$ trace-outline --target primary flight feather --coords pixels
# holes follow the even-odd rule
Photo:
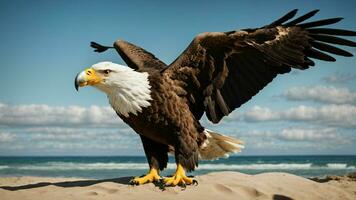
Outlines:
[[[224,117],[253,97],[279,74],[288,73],[293,68],[304,70],[314,65],[313,59],[335,62],[333,55],[349,57],[353,55],[336,45],[355,47],[356,43],[337,36],[356,36],[354,31],[322,27],[339,22],[343,18],[333,18],[309,22],[304,22],[316,14],[318,9],[292,20],[298,11],[294,10],[268,25],[259,28],[225,32],[210,32],[199,34],[179,57],[171,64],[167,65],[148,52],[141,48],[122,40],[116,41],[112,47],[104,46],[94,42],[90,43],[97,53],[103,52],[110,48],[115,48],[128,67],[109,62],[98,63],[78,74],[75,80],[75,87],[90,85],[99,89],[107,94],[109,102],[120,118],[135,130],[141,138],[146,156],[149,164],[149,173],[142,177],[137,177],[130,181],[134,184],[142,184],[160,180],[159,171],[167,167],[169,151],[175,154],[177,169],[174,175],[163,180],[166,185],[182,185],[194,183],[194,179],[186,176],[185,172],[194,170],[198,165],[198,159],[215,159],[240,151],[243,146],[242,141],[205,129],[199,121],[204,113],[211,122],[217,123]]]

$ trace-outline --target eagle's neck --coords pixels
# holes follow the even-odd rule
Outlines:
[[[149,76],[147,72],[139,72],[129,69],[122,72],[116,75],[118,76],[110,78],[110,87],[104,90],[108,96],[109,102],[115,111],[120,114],[126,117],[131,113],[135,115],[142,111],[142,108],[147,107],[151,105],[149,101],[152,100],[150,93],[151,93],[151,87],[149,83],[148,76]]]

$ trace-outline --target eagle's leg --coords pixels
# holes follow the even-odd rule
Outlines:
[[[190,132],[194,132],[194,128],[190,127],[184,129],[180,132],[176,134],[176,143],[174,146],[174,151],[177,168],[173,176],[164,178],[163,181],[166,186],[183,186],[194,184],[198,182],[192,178],[191,178],[186,175],[186,171],[193,171],[198,164],[198,160],[199,154],[197,140],[197,138],[193,137],[197,135],[193,134],[190,134]],[[192,128],[192,130],[188,129]]]
[[[134,185],[141,185],[146,183],[150,183],[159,181],[161,178],[159,175],[159,170],[163,170],[167,166],[168,158],[168,146],[163,144],[158,143],[144,136],[140,135],[143,145],[147,160],[150,168],[149,172],[145,175],[141,177],[136,177],[131,180],[130,183]]]
[[[171,177],[164,178],[163,180],[166,186],[172,186],[181,185],[183,186],[193,184],[198,182],[195,179],[187,177],[185,173],[185,170],[181,164],[178,164],[177,167],[175,174]]]
[[[147,183],[157,182],[162,178],[159,175],[157,168],[151,167],[148,173],[145,175],[141,177],[136,177],[130,181],[131,184],[136,185],[141,185]]]

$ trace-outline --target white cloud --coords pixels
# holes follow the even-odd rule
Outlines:
[[[30,140],[39,140],[62,141],[81,141],[85,140],[100,141],[105,141],[103,140],[110,141],[120,140],[122,139],[128,141],[135,133],[130,129],[106,128],[92,128],[88,129],[84,128],[79,128],[57,127],[36,127],[32,128],[26,128],[21,131],[26,133]]]
[[[290,128],[285,128],[279,131],[271,131],[267,130],[263,131],[259,130],[250,131],[242,136],[248,141],[255,140],[255,143],[267,142],[271,143],[280,144],[286,145],[287,143],[282,142],[288,142],[288,143],[287,147],[290,143],[289,142],[296,142],[313,143],[317,142],[317,144],[323,143],[324,144],[335,144],[333,145],[342,144],[349,144],[352,142],[350,138],[347,138],[347,136],[342,134],[335,128],[326,128],[314,127],[310,128],[292,127],[288,127]],[[276,141],[275,140],[279,140],[280,142]]]
[[[4,133],[0,133],[0,142],[11,142],[15,140],[15,135],[5,132]]]
[[[245,142],[245,151],[256,151],[264,154],[267,152],[273,152],[279,154],[284,154],[288,152],[319,152],[348,148],[354,143],[354,135],[347,131],[341,132],[336,128],[326,128],[315,126],[310,127],[292,127],[277,129],[274,128],[270,130],[254,130],[246,132],[241,132],[237,135],[234,135],[234,137],[241,139]]]
[[[330,141],[333,140],[337,140],[339,141],[342,137],[340,133],[338,133],[336,128],[322,128],[316,127],[310,128],[292,127],[288,127],[290,128],[285,128],[279,131],[261,130],[254,130],[246,133],[241,137],[247,138],[245,139],[249,140],[249,138],[259,138],[266,141],[266,140],[271,139],[276,139],[285,141],[308,142],[318,142],[326,140]]]
[[[351,91],[347,88],[338,88],[331,86],[322,86],[306,87],[302,86],[304,87],[293,87],[289,89],[283,93],[283,96],[289,100],[298,101],[309,100],[317,102],[337,104],[356,104],[356,92],[352,91]]]
[[[320,142],[322,140],[334,141],[336,140],[340,141],[341,137],[338,133],[337,135],[336,129],[332,128],[316,129],[293,128],[289,128],[287,129],[283,129],[278,136],[279,139],[291,141],[316,141]]]
[[[281,112],[281,119],[295,120],[316,122],[325,125],[337,126],[342,127],[352,128],[356,127],[356,106],[350,105],[328,105],[317,108],[302,105],[283,112]]]
[[[120,154],[120,152],[134,151],[136,152],[141,149],[139,136],[122,121],[110,107],[90,106],[91,107],[69,106],[28,105],[11,105],[0,103],[0,126],[2,131],[7,131],[4,133],[0,133],[0,154],[4,155],[8,152],[15,151],[24,154],[28,152],[34,152],[48,154],[87,154],[107,153],[114,154]]]
[[[93,105],[87,108],[78,106],[58,106],[38,105],[34,104],[26,105],[12,105],[4,104],[0,103],[0,125],[11,126],[24,126],[28,125],[43,126],[76,126],[80,125],[101,126],[118,126],[123,125],[123,123],[116,114],[112,108],[108,107],[102,107]]]
[[[260,131],[254,130],[249,132],[248,131],[247,136],[256,137],[267,137],[265,138],[269,137],[273,137],[275,134],[273,132],[269,131]]]
[[[318,118],[319,112],[318,108],[301,105],[300,106],[294,107],[287,110],[276,113],[279,117],[281,119],[285,119],[299,121],[310,121],[315,120]],[[325,106],[322,108],[326,109],[324,108],[328,109],[329,107],[330,106]]]
[[[93,128],[71,127],[29,127],[25,126],[14,129],[9,129],[4,133],[0,133],[0,155],[5,151],[16,150],[26,153],[27,151],[40,152],[44,151],[44,154],[50,154],[54,152],[60,152],[76,154],[78,152],[93,154],[105,151],[114,154],[119,154],[124,150],[130,149],[134,151],[142,150],[139,136],[130,129],[121,129],[116,127],[112,128]]]
[[[256,106],[249,110],[244,113],[244,119],[248,122],[253,122],[274,121],[279,120],[298,121],[311,122],[325,125],[329,126],[333,126],[351,128],[356,128],[356,106],[350,105],[333,105],[327,105],[320,107],[313,107],[301,105],[301,106],[291,108],[287,110],[279,111],[272,111],[271,109],[262,107]]]
[[[340,84],[350,82],[348,81],[355,80],[356,78],[356,74],[349,73],[335,72],[337,73],[330,74],[330,75],[323,78],[324,81],[328,83],[336,84]]]
[[[250,121],[269,121],[278,119],[279,117],[277,114],[270,109],[265,107],[255,106],[254,107],[244,114],[245,120]]]

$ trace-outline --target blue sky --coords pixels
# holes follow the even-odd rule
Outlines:
[[[74,77],[79,71],[100,61],[111,61],[124,64],[121,58],[113,51],[102,54],[94,53],[89,46],[90,40],[109,45],[120,38],[145,48],[166,63],[172,62],[198,33],[210,31],[225,31],[243,28],[259,27],[271,22],[292,9],[299,8],[299,15],[314,9],[321,9],[315,19],[341,16],[345,19],[333,27],[356,30],[356,3],[351,1],[193,1],[37,1],[1,0],[0,5],[0,136],[0,155],[142,155],[143,151],[139,139],[110,109],[104,94],[89,87],[76,92],[73,85]],[[218,125],[213,125],[203,119],[204,124],[211,129],[245,140],[246,148],[242,154],[246,155],[259,154],[352,154],[356,151],[356,77],[355,58],[336,57],[337,63],[316,62],[316,67],[305,71],[295,71],[287,75],[278,77],[253,99],[231,115]],[[355,54],[356,48],[344,48]]]

